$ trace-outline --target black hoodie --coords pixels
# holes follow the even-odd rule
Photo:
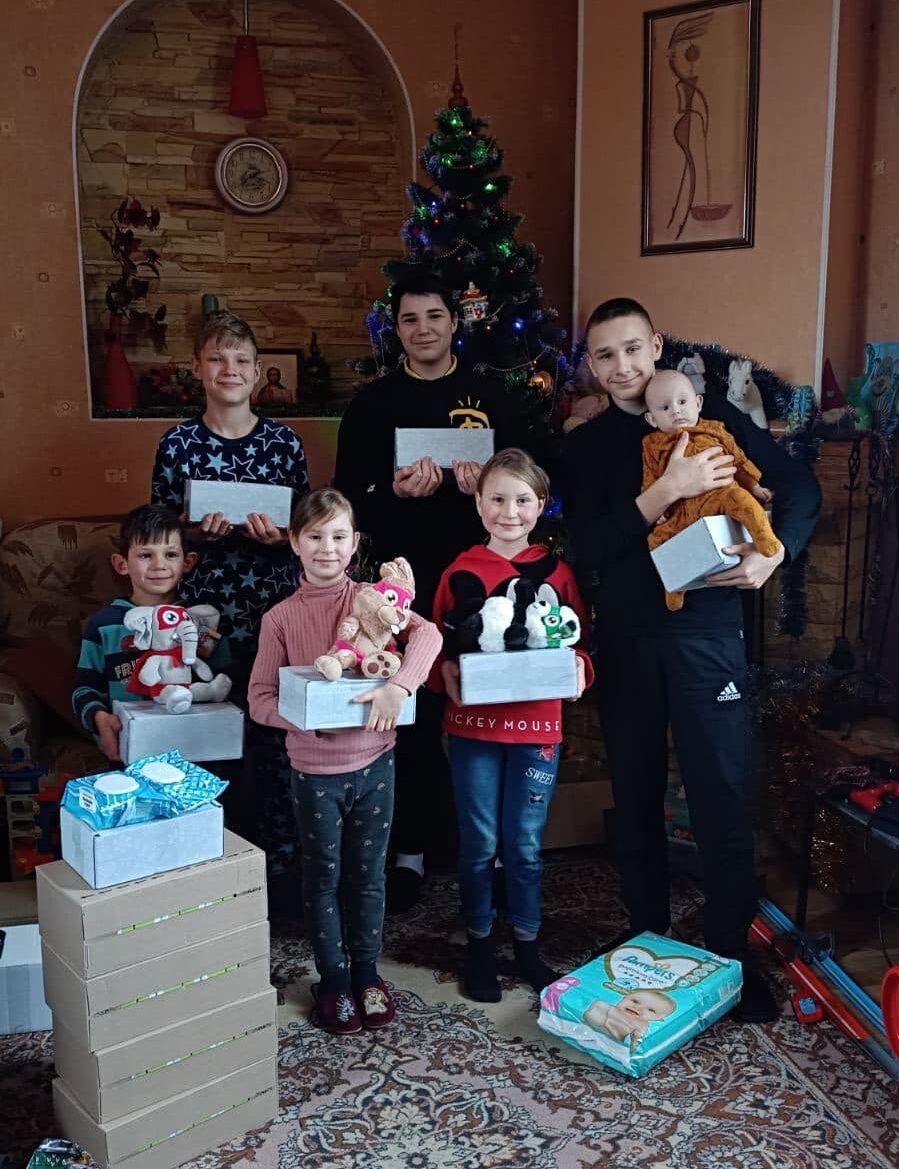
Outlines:
[[[443,569],[461,552],[485,537],[472,497],[459,492],[451,469],[443,469],[443,483],[433,495],[422,498],[398,498],[393,492],[395,428],[487,427],[495,430],[495,450],[522,445],[540,462],[544,453],[535,449],[535,438],[514,413],[502,387],[457,365],[451,373],[431,381],[412,376],[402,367],[364,386],[348,407],[339,429],[334,483],[352,502],[360,529],[371,537],[371,555],[378,564],[399,554],[409,559],[416,577],[416,610],[429,616],[434,592]]]

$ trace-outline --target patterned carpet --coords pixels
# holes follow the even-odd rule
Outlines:
[[[282,929],[273,944],[272,979],[281,989],[281,1113],[276,1123],[194,1162],[196,1169],[250,1163],[269,1169],[590,1169],[884,1169],[899,1164],[899,1090],[858,1048],[827,1024],[800,1027],[790,1012],[768,1027],[738,1027],[726,1019],[639,1081],[627,1080],[544,1036],[536,1027],[536,999],[507,976],[503,1003],[480,1010],[459,997],[456,981],[463,941],[451,878],[432,880],[425,903],[406,918],[389,924],[383,973],[396,988],[401,1010],[395,1025],[382,1033],[335,1040],[309,1025],[309,983],[314,980],[308,949],[295,928]],[[548,863],[545,886],[547,958],[568,969],[585,960],[595,938],[623,925],[614,879],[605,865],[567,859]],[[53,1133],[51,1101],[52,1040],[49,1034],[0,1038],[0,1163],[18,1169],[41,1139]],[[697,891],[683,878],[674,891],[679,934],[697,941]]]

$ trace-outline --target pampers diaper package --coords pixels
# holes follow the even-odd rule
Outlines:
[[[541,992],[539,1026],[612,1068],[636,1079],[728,1012],[738,1002],[742,985],[741,964],[647,931],[551,984]]]
[[[182,815],[216,799],[227,788],[227,783],[204,769],[184,759],[177,750],[135,761],[122,771],[112,771],[69,781],[61,803],[72,815],[100,830]]]

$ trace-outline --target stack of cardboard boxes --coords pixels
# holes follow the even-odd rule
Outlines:
[[[268,1122],[277,1115],[277,1037],[275,992],[269,984],[269,945],[264,853],[227,831],[223,857],[104,889],[93,889],[64,861],[41,866],[37,875],[45,996],[52,1013],[57,1077],[53,1084],[54,1106],[61,1134],[87,1150],[102,1169],[127,1164],[128,1169],[169,1169]]]

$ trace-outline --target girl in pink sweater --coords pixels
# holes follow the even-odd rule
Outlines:
[[[284,729],[292,770],[292,795],[302,855],[304,917],[321,981],[317,989],[316,1023],[336,1035],[382,1028],[395,1016],[395,1003],[376,969],[383,928],[386,853],[393,810],[395,725],[404,700],[423,683],[442,645],[436,626],[411,612],[402,667],[390,681],[354,700],[372,705],[367,727],[330,733],[299,730],[278,714],[279,668],[288,665],[307,666],[330,648],[339,622],[350,614],[358,586],[345,574],[360,540],[351,505],[341,493],[327,487],[303,497],[291,518],[290,543],[302,566],[299,589],[263,616],[258,650],[249,685],[249,712],[256,722]]]

